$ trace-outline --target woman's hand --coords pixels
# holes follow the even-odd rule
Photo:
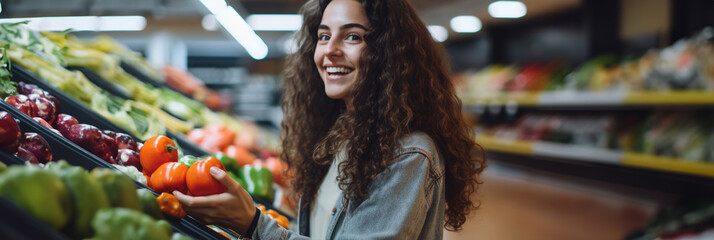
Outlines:
[[[210,169],[211,175],[218,181],[224,185],[227,189],[225,193],[205,196],[194,197],[183,194],[177,191],[172,192],[182,204],[187,213],[201,222],[205,224],[213,224],[229,228],[242,234],[248,230],[256,213],[256,208],[251,196],[236,181],[231,178],[223,171],[215,166]]]

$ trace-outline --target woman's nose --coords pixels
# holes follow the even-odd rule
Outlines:
[[[326,55],[331,56],[338,56],[342,55],[342,51],[340,43],[338,39],[336,38],[332,38],[334,39],[330,39],[325,50]]]

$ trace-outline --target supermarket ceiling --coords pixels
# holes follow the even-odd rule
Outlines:
[[[146,28],[139,32],[104,32],[134,49],[141,51],[145,50],[148,39],[154,36],[168,36],[186,45],[189,56],[246,56],[247,52],[241,47],[224,31],[206,31],[201,24],[202,17],[209,13],[198,0],[2,0],[1,18],[60,16],[109,15],[141,15],[147,18]],[[582,0],[520,0],[529,8],[526,17],[522,19],[494,19],[488,15],[487,6],[494,0],[409,0],[419,13],[425,23],[448,27],[450,18],[459,15],[473,15],[480,18],[485,30],[490,26],[523,20],[579,7]],[[227,0],[243,17],[252,14],[296,14],[305,0]],[[259,36],[266,42],[270,50],[269,57],[284,57],[284,47],[291,34],[287,32],[258,32]],[[449,32],[449,40],[471,37],[478,34],[462,34]],[[78,32],[77,35],[90,37],[98,33]]]

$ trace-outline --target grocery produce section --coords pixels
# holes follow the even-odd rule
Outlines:
[[[479,129],[479,140],[487,149],[517,154],[544,156],[648,168],[697,175],[714,176],[713,154],[710,150],[714,143],[711,138],[712,133],[708,123],[712,117],[711,112],[697,112],[690,109],[714,103],[714,67],[711,63],[714,58],[714,47],[711,42],[711,28],[692,38],[682,40],[667,48],[650,51],[641,58],[619,61],[611,55],[595,58],[570,71],[560,63],[526,65],[521,70],[514,66],[492,66],[467,76],[460,93],[467,108],[481,114]],[[587,111],[605,107],[612,109],[629,107],[629,110]],[[685,110],[657,108],[666,106],[673,107],[691,107]],[[567,107],[570,111],[553,113],[559,107]],[[496,116],[506,116],[505,121]]]
[[[0,186],[0,194],[10,200],[4,207],[15,210],[14,203],[50,227],[47,231],[56,238],[102,237],[117,232],[128,233],[127,238],[169,239],[172,231],[197,239],[238,238],[236,233],[217,227],[204,226],[185,214],[171,194],[174,190],[196,196],[225,192],[225,188],[208,174],[210,167],[215,166],[225,170],[247,190],[264,212],[287,228],[289,221],[285,210],[293,212],[281,190],[287,181],[283,174],[283,165],[275,154],[277,136],[225,113],[216,112],[191,97],[205,98],[205,92],[200,94],[180,93],[164,85],[163,81],[145,82],[162,78],[161,72],[148,66],[143,58],[105,36],[92,41],[85,42],[63,33],[35,32],[25,29],[22,23],[1,25],[0,44],[3,48],[0,86],[4,101],[0,101],[0,121],[3,162],[12,165],[5,173],[0,173]],[[92,205],[85,202],[90,198],[102,198],[103,194],[73,198],[76,204],[74,210],[48,218],[34,206],[26,205],[22,194],[8,194],[24,187],[14,180],[22,176],[55,176],[62,180],[66,169],[86,175],[80,182],[72,180],[57,185],[56,194],[81,192],[86,188],[77,186],[110,181],[113,187],[120,182],[125,190],[105,189],[109,204]],[[63,198],[48,196],[43,198],[65,204]],[[138,77],[125,72],[121,66],[129,67]],[[81,230],[73,230],[76,225],[81,223]],[[18,236],[29,236],[17,230]],[[34,191],[28,184],[27,191]]]
[[[650,50],[639,58],[605,55],[594,58],[574,68],[561,61],[529,64],[522,66],[491,65],[479,71],[458,75],[460,95],[464,103],[464,108],[474,120],[477,140],[489,153],[489,159],[504,164],[566,179],[585,179],[598,181],[657,192],[663,205],[677,210],[663,211],[638,239],[648,239],[694,233],[709,236],[701,230],[711,226],[706,219],[711,219],[711,199],[702,200],[714,186],[714,135],[710,123],[714,116],[710,106],[714,103],[714,35],[710,27],[687,39],[682,39],[664,48]]]

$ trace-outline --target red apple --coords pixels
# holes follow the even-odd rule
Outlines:
[[[4,111],[0,111],[0,145],[2,145],[2,148],[6,150],[11,152],[15,152],[17,146],[20,138],[22,134],[21,133],[20,128],[15,119],[8,113]]]
[[[70,127],[74,125],[79,124],[77,120],[73,117],[69,115],[65,114],[59,114],[55,125],[57,130],[66,138],[68,138],[69,131]]]
[[[54,103],[38,94],[30,94],[28,96],[29,100],[33,102],[34,106],[33,111],[35,115],[31,117],[39,117],[45,119],[49,124],[54,123],[57,116],[57,112],[56,112]]]
[[[18,147],[17,150],[16,156],[17,156],[25,161],[29,162],[33,164],[38,164],[40,163],[33,153],[26,149],[22,147]]]
[[[136,142],[130,135],[122,133],[116,133],[116,143],[119,149],[130,149],[138,152],[139,148]]]
[[[140,163],[140,157],[139,153],[133,150],[129,149],[119,149],[117,155],[114,159],[120,164],[126,166],[132,166],[136,167],[140,172],[144,169]]]
[[[33,111],[36,107],[32,101],[31,102],[29,98],[27,95],[19,94],[17,95],[11,96],[6,98],[5,101],[22,112],[31,117],[33,117],[35,113]]]
[[[23,148],[27,150],[33,154],[37,159],[39,163],[45,164],[48,162],[52,161],[52,152],[49,145],[43,137],[36,133],[28,132],[29,133],[24,133],[21,139],[19,144],[18,149]]]

